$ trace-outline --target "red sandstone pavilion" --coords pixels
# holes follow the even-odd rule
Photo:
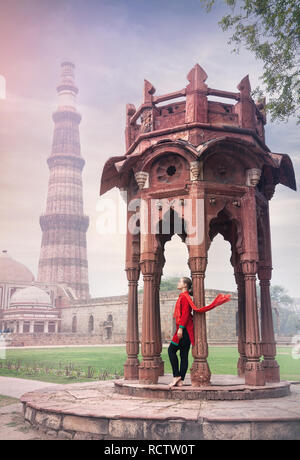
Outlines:
[[[263,386],[268,382],[280,381],[279,367],[275,359],[276,351],[273,328],[270,293],[269,289],[272,267],[269,212],[269,203],[278,182],[296,191],[293,165],[288,155],[271,152],[265,143],[264,127],[266,120],[263,100],[256,102],[251,98],[251,90],[248,75],[239,84],[235,93],[211,88],[206,85],[207,75],[197,63],[188,74],[188,84],[184,89],[156,97],[153,85],[145,80],[143,104],[137,109],[131,103],[126,106],[126,155],[111,158],[105,163],[101,181],[101,195],[115,186],[127,194],[128,204],[138,199],[140,232],[132,232],[128,225],[126,251],[126,270],[129,286],[127,336],[126,346],[127,358],[124,368],[125,380],[139,379],[139,383],[155,384],[164,373],[164,364],[161,357],[162,348],[160,319],[159,288],[164,262],[164,245],[176,232],[187,246],[189,257],[188,261],[193,282],[195,304],[200,307],[205,305],[204,282],[208,250],[213,239],[219,233],[231,244],[231,259],[238,290],[238,375],[244,378],[247,386]],[[192,386],[206,386],[210,383],[211,373],[207,362],[208,352],[205,313],[194,312],[195,342],[191,378]],[[144,285],[141,350],[143,359],[138,361],[139,345],[137,287],[141,270],[143,275]],[[256,291],[256,274],[259,278],[261,293],[261,326],[258,318]],[[132,204],[127,206],[127,218],[129,225],[137,214]],[[234,104],[209,100],[209,95],[234,100]],[[196,230],[197,238],[193,240],[187,231],[190,227]],[[149,214],[154,200],[157,212]],[[170,221],[169,231],[164,231]]]

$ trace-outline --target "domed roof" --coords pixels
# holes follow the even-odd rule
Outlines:
[[[34,281],[34,277],[30,270],[26,266],[19,262],[13,259],[5,250],[0,253],[0,282],[30,282]]]
[[[12,296],[10,300],[10,306],[24,305],[39,306],[46,306],[50,307],[52,306],[50,297],[48,293],[41,289],[35,286],[28,286],[30,287],[23,288],[16,291]]]

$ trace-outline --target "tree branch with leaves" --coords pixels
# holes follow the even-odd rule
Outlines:
[[[260,77],[264,87],[257,87],[253,92],[253,97],[262,98],[265,90],[270,97],[265,109],[270,113],[272,121],[288,121],[289,117],[297,116],[297,123],[300,124],[300,117],[299,113],[300,103],[300,58],[299,54],[300,42],[300,0],[223,0],[230,10],[230,14],[224,16],[219,22],[223,31],[231,30],[232,34],[229,40],[229,44],[233,45],[233,52],[239,53],[241,46],[254,53],[255,57],[263,63],[263,73]],[[209,13],[213,7],[216,0],[200,0]]]

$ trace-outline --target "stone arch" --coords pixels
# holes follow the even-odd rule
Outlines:
[[[149,172],[150,169],[153,163],[159,159],[159,157],[166,155],[178,155],[188,163],[197,160],[198,156],[197,150],[189,142],[177,140],[177,141],[169,141],[163,142],[159,141],[157,144],[146,149],[140,154],[141,156],[139,162],[139,169],[144,171]]]
[[[156,225],[156,242],[158,247],[163,251],[165,243],[171,240],[172,236],[176,233],[185,243],[186,235],[186,224],[184,218],[180,216],[171,203],[169,209],[165,211],[163,215],[160,218]]]
[[[226,204],[217,212],[217,215],[211,218],[208,223],[208,249],[215,236],[219,233],[223,236],[225,240],[229,242],[231,246],[232,253],[238,252],[238,253],[242,252],[242,225],[240,220],[230,209]]]
[[[274,166],[274,160],[252,143],[243,139],[239,139],[235,137],[227,136],[215,139],[212,139],[205,143],[200,145],[197,150],[199,158],[205,163],[209,157],[217,153],[225,153],[234,157],[234,159],[243,163],[246,168],[262,168],[263,164],[269,164],[270,166]]]

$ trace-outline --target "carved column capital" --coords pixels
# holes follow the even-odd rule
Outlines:
[[[255,277],[257,270],[258,264],[256,260],[242,260],[241,263],[243,274],[246,276],[251,276]]]
[[[155,260],[143,259],[140,263],[141,270],[144,277],[153,276],[154,276],[155,268]]]
[[[207,266],[207,257],[201,257],[193,256],[188,258],[188,264],[192,273],[195,274],[204,274]]]
[[[272,276],[272,267],[270,266],[264,266],[258,265],[258,277],[262,285],[263,284],[269,284]]]
[[[128,281],[130,282],[128,283],[137,283],[139,278],[140,271],[138,267],[129,267],[125,269]]]

